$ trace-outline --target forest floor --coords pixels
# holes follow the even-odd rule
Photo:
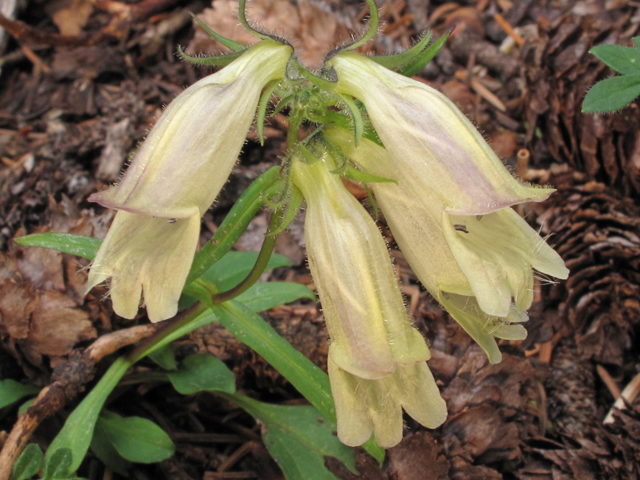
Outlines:
[[[629,45],[640,27],[640,2],[608,0],[464,0],[448,3],[425,0],[388,0],[381,2],[382,32],[366,49],[367,53],[394,53],[413,44],[421,31],[431,29],[436,38],[456,26],[445,47],[417,78],[449,96],[481,130],[496,151],[525,180],[558,188],[548,201],[519,208],[531,225],[549,238],[572,272],[567,281],[551,284],[538,278],[525,342],[502,342],[503,361],[495,366],[417,282],[381,219],[380,225],[389,241],[413,320],[432,346],[430,367],[448,404],[449,418],[442,427],[429,431],[407,417],[404,442],[388,451],[383,467],[358,448],[358,478],[330,457],[326,462],[338,478],[389,479],[499,479],[544,480],[640,478],[640,246],[640,111],[635,104],[613,115],[583,115],[579,108],[589,86],[613,73],[587,52],[601,42]],[[87,202],[87,196],[117,180],[127,158],[165,106],[187,86],[209,73],[176,58],[178,44],[192,55],[225,51],[192,22],[190,10],[216,31],[243,43],[251,40],[237,22],[235,0],[146,0],[122,3],[111,0],[32,0],[4,12],[5,37],[0,43],[0,376],[45,388],[54,374],[101,335],[148,322],[143,310],[133,321],[115,317],[103,286],[84,297],[88,262],[50,250],[18,246],[12,238],[48,230],[103,238],[114,213]],[[284,478],[260,439],[260,425],[229,402],[205,393],[183,397],[165,384],[144,383],[120,388],[110,404],[112,411],[152,418],[177,442],[176,455],[156,465],[134,464],[128,478],[153,479]],[[251,0],[247,14],[263,28],[290,39],[306,64],[318,66],[327,51],[363,31],[367,10],[362,1]],[[302,404],[301,396],[278,372],[219,325],[210,325],[174,343],[176,357],[207,351],[224,361],[234,371],[238,388],[253,398],[275,403]],[[266,127],[266,148],[261,148],[252,129],[238,165],[214,207],[204,216],[201,243],[206,242],[247,185],[284,155],[286,117],[277,114]],[[328,344],[321,309],[309,301],[270,309],[263,317],[301,352],[325,369]],[[302,222],[299,218],[279,239],[275,250],[290,259],[294,268],[275,270],[271,277],[313,286],[304,258]],[[83,393],[43,421],[31,439],[45,449]],[[235,248],[258,251],[267,225],[267,213],[258,215]],[[90,479],[108,478],[100,461],[90,454],[79,472]],[[16,421],[16,407],[0,411],[0,445]],[[131,374],[153,370],[154,363],[142,361]],[[623,411],[611,408],[624,390]],[[99,363],[96,377],[106,369],[113,356]]]

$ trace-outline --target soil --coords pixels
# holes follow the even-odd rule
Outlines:
[[[358,478],[331,457],[325,461],[338,478],[389,479],[517,479],[521,480],[636,479],[640,477],[640,403],[637,388],[611,409],[628,384],[638,384],[640,359],[640,110],[635,102],[616,114],[583,115],[579,108],[589,86],[614,74],[587,52],[601,42],[629,45],[640,27],[640,2],[609,0],[464,0],[454,3],[419,0],[380,1],[383,34],[364,48],[367,53],[394,53],[413,44],[422,30],[431,29],[436,37],[456,26],[444,49],[416,78],[444,92],[472,119],[502,158],[528,182],[553,185],[558,190],[547,202],[522,206],[521,212],[559,251],[572,273],[565,283],[538,279],[525,342],[501,342],[504,360],[495,366],[417,282],[381,218],[380,225],[389,240],[413,319],[432,347],[431,368],[450,410],[444,426],[429,431],[407,417],[404,442],[388,451],[383,467],[358,448]],[[66,407],[46,413],[31,440],[46,448],[82,395],[116,357],[112,354],[97,364],[97,370],[79,368],[86,348],[102,335],[148,323],[143,310],[133,321],[115,317],[103,286],[84,297],[88,261],[48,250],[18,246],[12,238],[48,230],[103,238],[114,213],[86,201],[88,196],[114,182],[162,108],[189,84],[210,73],[176,58],[178,44],[194,55],[225,51],[191,20],[190,10],[217,32],[241,42],[249,41],[235,17],[237,2],[230,0],[149,0],[117,2],[113,0],[9,1],[0,22],[5,30],[0,46],[0,377],[44,387],[64,377],[75,387],[61,394]],[[109,408],[122,414],[149,417],[170,434],[177,445],[176,455],[156,465],[133,465],[129,479],[284,478],[260,440],[260,425],[230,402],[206,393],[182,397],[166,384],[131,382],[116,391]],[[363,31],[367,9],[360,1],[252,0],[247,14],[264,28],[290,39],[307,65],[319,65],[326,51]],[[305,403],[296,390],[267,363],[221,327],[212,324],[173,344],[178,359],[197,352],[211,352],[234,370],[239,390],[254,398],[275,403]],[[213,208],[204,216],[201,243],[206,242],[247,185],[284,155],[285,116],[271,118],[264,149],[252,129],[235,171]],[[301,352],[325,369],[328,343],[320,308],[308,301],[269,310],[263,317]],[[313,285],[305,263],[300,219],[278,241],[276,251],[288,257],[295,267],[277,270],[269,277]],[[266,214],[258,215],[236,247],[241,250],[258,250],[266,227]],[[100,461],[89,454],[79,473],[91,479],[108,478]],[[15,408],[0,413],[1,444],[16,421]],[[142,361],[129,375],[153,370],[152,361]]]

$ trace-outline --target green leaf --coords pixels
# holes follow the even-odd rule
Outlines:
[[[635,48],[640,49],[640,36],[636,37],[633,37],[632,40],[634,44]]]
[[[100,418],[99,418],[96,425],[90,447],[97,457],[108,467],[113,471],[127,478],[128,478],[128,471],[131,466],[131,463],[122,457],[111,443],[105,433]]]
[[[177,370],[177,364],[175,359],[175,355],[173,349],[170,345],[166,345],[156,350],[148,355],[151,359],[161,367],[166,370]]]
[[[314,301],[317,301],[316,297],[310,289],[304,285],[292,282],[264,282],[255,284],[247,291],[234,299],[243,304],[253,312],[261,312],[280,305],[292,302],[300,298],[308,298]]]
[[[235,378],[233,372],[220,360],[208,354],[197,354],[185,358],[180,369],[176,372],[168,373],[168,376],[174,387],[178,392],[184,395],[188,395],[201,391],[221,391],[229,393],[235,393]]]
[[[75,470],[71,470],[72,464],[72,451],[68,448],[61,448],[53,450],[53,452],[49,457],[49,452],[51,451],[53,446],[49,447],[46,463],[44,469],[44,475],[42,480],[67,479]]]
[[[258,257],[258,252],[241,252],[233,251],[224,256],[221,260],[212,266],[201,278],[211,283],[217,287],[219,291],[227,291],[239,284],[251,271]],[[285,257],[277,254],[273,254],[268,263],[267,270],[291,265],[290,261]]]
[[[618,45],[599,45],[591,49],[590,53],[594,55],[600,60],[608,66],[619,73],[629,75],[635,75],[640,74],[640,50],[635,48]]]
[[[336,420],[336,413],[328,376],[323,371],[285,340],[263,319],[245,306],[233,300],[213,308],[213,312],[224,327],[241,341],[253,349],[275,368],[330,422],[335,426]],[[381,463],[384,459],[384,450],[371,441],[362,446]]]
[[[75,255],[92,260],[95,258],[98,249],[102,243],[101,239],[70,234],[60,233],[40,233],[16,238],[13,240],[19,244],[25,246],[32,246],[52,249],[65,253]]]
[[[28,444],[16,462],[14,466],[11,478],[13,480],[25,480],[30,478],[37,474],[40,469],[41,469],[43,460],[43,453],[40,447],[35,444]]]
[[[11,405],[26,396],[38,394],[40,389],[29,385],[25,385],[16,381],[10,379],[0,380],[0,409],[10,405]]]
[[[342,461],[352,472],[357,473],[353,449],[342,444],[335,434],[334,426],[325,420],[316,408],[309,406],[285,406],[266,404],[241,395],[225,396],[236,403],[264,424],[263,440],[270,453],[282,469],[287,480],[336,480],[335,476],[325,467],[324,456],[334,457]]]
[[[162,461],[172,456],[175,452],[175,445],[167,434],[156,423],[141,417],[123,417],[113,412],[104,410],[100,416],[99,421],[103,432],[118,453],[127,460],[139,463],[153,463]]]
[[[34,403],[36,399],[34,398],[28,400],[19,406],[18,410],[17,415],[19,417],[23,415],[30,406]]]
[[[228,252],[245,230],[257,212],[263,206],[263,193],[279,178],[281,167],[274,166],[254,180],[233,206],[209,242],[196,253],[186,283],[186,285],[197,279]]]
[[[236,301],[228,301],[213,310],[222,325],[241,341],[253,349],[282,374],[310,402],[329,420],[335,423],[336,419],[335,410],[328,377],[325,373],[280,336],[266,321],[246,307]]]
[[[603,80],[594,85],[587,94],[583,102],[582,109],[582,113],[596,113],[613,112],[621,109],[633,101],[640,93],[640,75],[624,75]]]
[[[49,448],[46,455],[48,461],[51,452],[55,452],[60,449],[70,449],[72,460],[70,468],[71,473],[75,472],[83,461],[90,444],[97,419],[108,396],[127,370],[131,363],[122,357],[115,361],[92,390],[68,417],[62,429],[55,438]]]

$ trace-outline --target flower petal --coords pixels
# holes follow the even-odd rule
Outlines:
[[[337,55],[329,62],[336,70],[338,77],[337,92],[354,96],[364,103],[374,128],[387,149],[395,167],[402,172],[415,191],[433,190],[440,198],[447,200],[447,211],[451,213],[473,215],[489,213],[514,204],[545,199],[555,190],[548,188],[539,188],[522,184],[512,176],[469,120],[442,94],[426,85],[391,71],[359,54],[352,52],[344,52]]]
[[[305,235],[310,268],[319,293],[332,342],[330,348],[333,361],[341,368],[361,378],[376,379],[396,371],[396,365],[410,365],[429,358],[429,351],[421,334],[411,326],[389,257],[387,247],[377,227],[367,212],[347,190],[337,176],[331,173],[322,160],[307,166],[296,160],[293,165],[293,181],[303,193],[308,205],[305,223]]]
[[[292,48],[267,39],[253,46],[237,59],[219,72],[204,78],[184,91],[168,106],[151,131],[119,184],[92,196],[88,199],[110,208],[165,218],[187,218],[193,206],[198,206],[202,215],[209,208],[225,183],[236,161],[255,113],[262,88],[269,81],[283,76],[286,63]]]
[[[89,276],[88,291],[111,275],[111,294],[114,311],[120,316],[131,319],[137,314],[143,291],[150,321],[155,322],[173,317],[177,312],[177,304],[195,253],[199,236],[200,222],[199,214],[196,210],[191,217],[178,220],[172,223],[164,219],[134,214],[123,211],[118,212],[105,239],[102,244],[92,265]]]

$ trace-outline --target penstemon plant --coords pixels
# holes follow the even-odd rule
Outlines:
[[[533,270],[564,280],[569,273],[560,257],[510,206],[548,198],[554,189],[526,184],[513,177],[466,117],[442,93],[409,78],[420,71],[446,41],[446,34],[430,46],[428,33],[412,48],[398,55],[365,57],[353,51],[376,35],[379,15],[373,0],[367,0],[371,10],[370,27],[362,39],[331,51],[319,72],[310,72],[300,63],[287,41],[261,32],[250,26],[245,17],[245,0],[240,0],[240,22],[261,41],[248,48],[204,28],[234,53],[210,58],[191,57],[179,50],[185,61],[225,67],[191,86],[173,101],[158,120],[119,184],[92,195],[89,200],[118,211],[104,242],[55,233],[19,238],[21,244],[50,247],[92,258],[88,289],[109,279],[113,310],[122,317],[134,318],[143,299],[149,320],[167,325],[116,362],[67,420],[44,460],[65,466],[68,476],[76,471],[90,446],[102,459],[114,451],[126,461],[156,461],[172,454],[172,444],[157,431],[149,454],[133,456],[126,432],[156,430],[139,419],[125,419],[103,409],[107,397],[131,365],[148,355],[166,368],[178,367],[165,347],[171,340],[216,320],[270,362],[309,400],[313,407],[283,407],[263,404],[236,393],[232,375],[218,359],[205,356],[188,357],[177,371],[162,374],[182,394],[211,390],[243,407],[266,425],[265,443],[289,478],[335,478],[324,468],[323,455],[333,455],[355,470],[353,453],[347,446],[362,445],[381,462],[384,450],[402,441],[402,409],[423,426],[434,429],[446,421],[447,409],[426,362],[431,356],[425,340],[409,319],[384,240],[370,213],[345,189],[343,178],[363,184],[376,211],[382,211],[399,245],[423,285],[484,350],[492,364],[502,360],[496,339],[525,339],[524,322],[533,299]],[[272,253],[276,237],[296,216],[304,199],[307,205],[305,225],[308,257],[331,339],[328,360],[329,377],[277,335],[255,312],[313,293],[289,286],[258,295],[255,283],[264,271],[282,264]],[[274,95],[279,101],[274,112],[288,111],[287,149],[282,164],[262,174],[239,199],[210,242],[196,253],[201,219],[226,182],[256,115],[260,141],[268,105]],[[273,212],[261,251],[240,269],[228,252],[262,206]],[[321,429],[313,427],[321,414],[327,421]],[[233,282],[222,274],[232,272]]]

